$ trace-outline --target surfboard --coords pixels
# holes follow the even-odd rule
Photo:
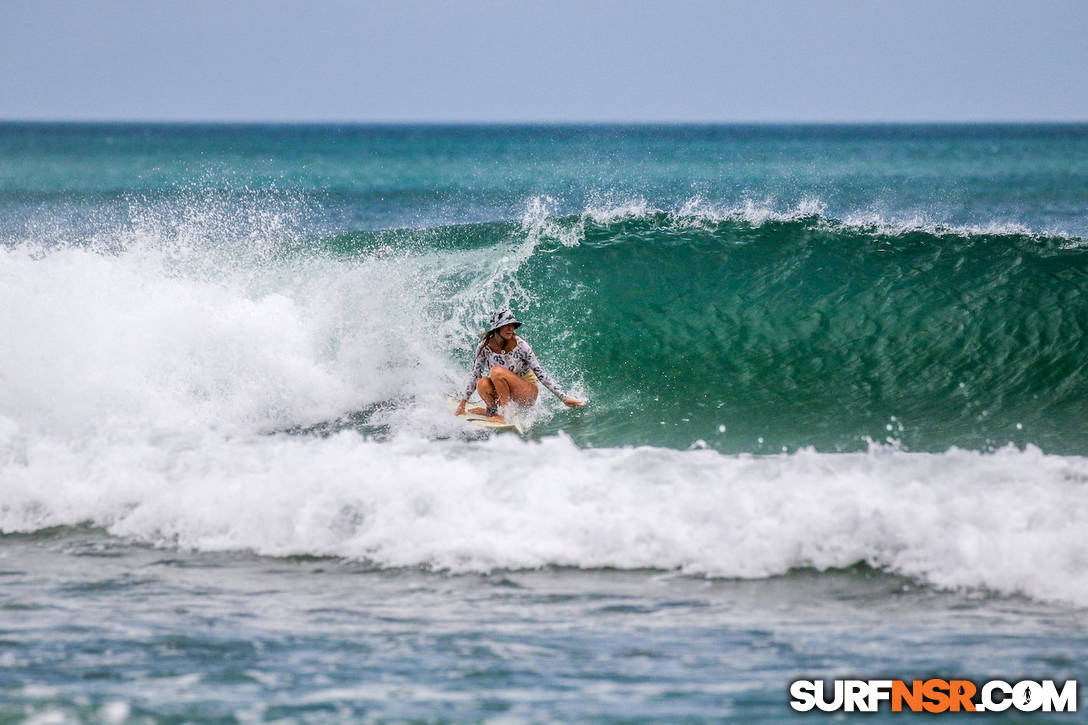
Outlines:
[[[502,423],[490,420],[484,416],[467,412],[456,417],[466,422],[479,427],[493,430],[497,432],[506,431],[515,431],[520,434],[524,434],[524,429],[518,422],[510,420],[506,422]],[[450,396],[446,396],[446,406],[450,412],[455,412],[461,400]],[[473,404],[471,401],[467,407],[482,407],[482,403]]]

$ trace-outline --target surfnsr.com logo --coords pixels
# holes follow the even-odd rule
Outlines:
[[[919,712],[934,713],[957,712],[1002,712],[1011,708],[1023,712],[1077,712],[1077,680],[1066,681],[1060,686],[1052,680],[1008,682],[1000,680],[987,681],[980,686],[969,680],[932,679],[907,681],[899,680],[835,680],[830,683],[820,680],[797,680],[790,684],[791,707],[796,711],[805,712],[817,709],[826,712],[876,712],[885,705],[893,712]]]

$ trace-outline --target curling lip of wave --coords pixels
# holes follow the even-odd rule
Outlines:
[[[698,196],[672,208],[657,207],[641,197],[619,202],[598,202],[589,204],[579,213],[558,212],[558,203],[550,197],[537,197],[528,201],[518,221],[474,222],[427,228],[401,228],[341,234],[327,241],[334,247],[346,252],[370,250],[418,249],[422,241],[429,247],[464,248],[515,241],[529,250],[554,242],[569,247],[587,243],[587,232],[609,234],[634,224],[636,229],[682,232],[712,231],[732,226],[753,231],[784,225],[826,233],[882,239],[921,234],[938,239],[950,237],[968,239],[1020,239],[1050,244],[1062,249],[1075,249],[1084,246],[1088,240],[1061,230],[1037,230],[1019,222],[994,222],[963,225],[950,224],[919,215],[890,217],[874,211],[854,212],[839,218],[827,215],[826,204],[815,198],[806,198],[792,206],[781,207],[768,200],[747,200],[738,204],[712,203]]]
[[[547,228],[547,223],[586,224],[606,225],[611,222],[637,220],[652,220],[681,228],[702,223],[741,222],[756,227],[768,224],[801,222],[821,230],[863,233],[884,236],[894,236],[921,232],[937,236],[1013,236],[1052,239],[1072,244],[1084,243],[1085,239],[1060,230],[1034,230],[1020,222],[994,222],[971,224],[951,224],[928,218],[921,214],[909,217],[889,216],[875,211],[858,211],[847,214],[841,219],[828,216],[826,203],[815,197],[805,197],[791,206],[782,207],[769,199],[746,199],[738,204],[714,203],[696,195],[677,207],[661,208],[640,197],[618,202],[597,202],[589,205],[579,214],[555,214],[555,199],[540,197],[529,201],[520,221],[522,228],[529,230]]]

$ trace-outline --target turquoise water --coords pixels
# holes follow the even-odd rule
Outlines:
[[[1088,318],[1088,125],[966,126],[265,126],[0,124],[0,568],[5,584],[0,605],[0,721],[353,722],[780,722],[804,718],[787,706],[790,680],[842,676],[1084,679],[1088,593],[1085,322]],[[487,435],[448,416],[442,398],[464,388],[475,341],[490,310],[510,304],[547,371],[589,405],[569,411],[548,395],[522,416],[527,436]]]

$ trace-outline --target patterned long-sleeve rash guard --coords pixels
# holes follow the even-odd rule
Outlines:
[[[477,350],[472,371],[472,377],[465,389],[464,399],[468,399],[476,389],[477,382],[494,366],[502,366],[520,377],[531,369],[538,381],[559,398],[566,398],[566,393],[542,368],[528,343],[515,334],[516,347],[508,353],[495,353],[484,342]]]

